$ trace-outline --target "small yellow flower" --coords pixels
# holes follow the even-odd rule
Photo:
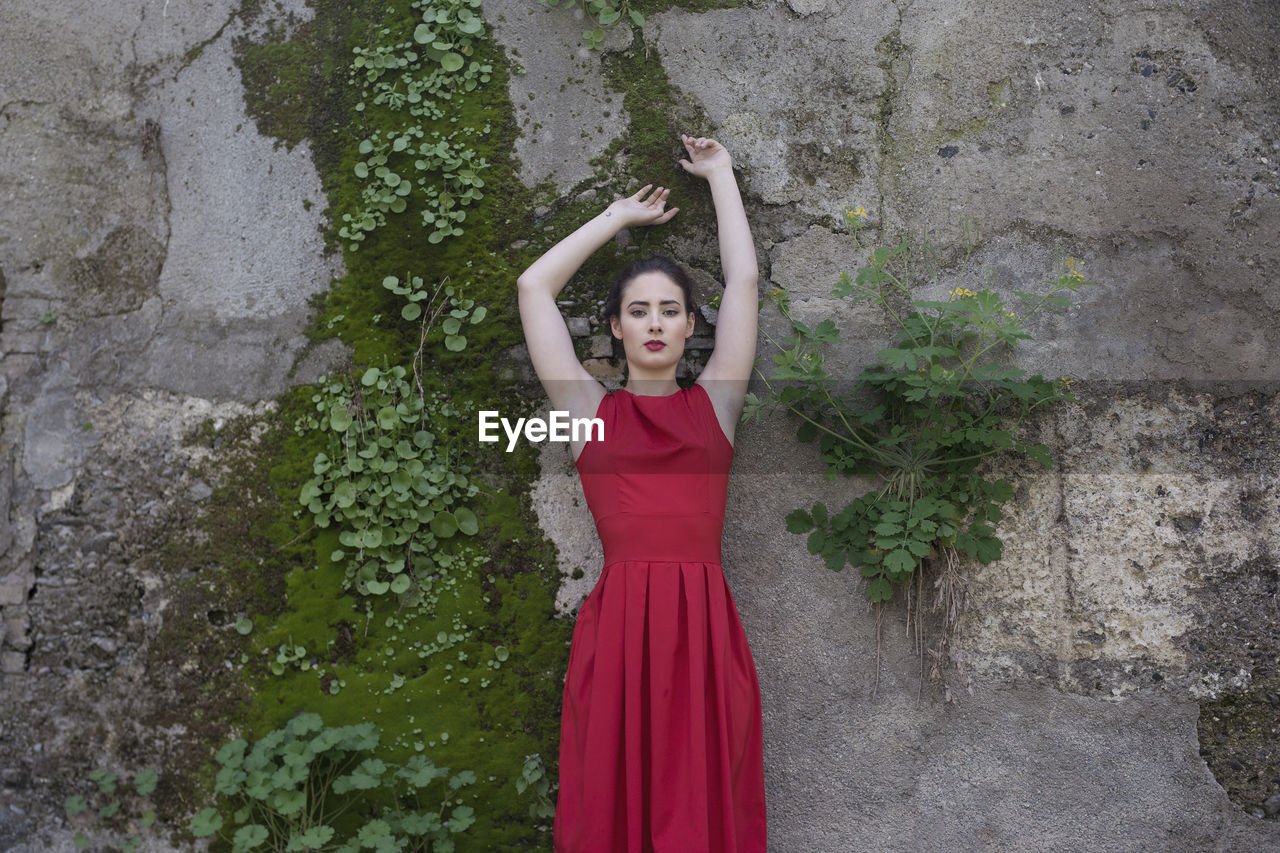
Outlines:
[[[854,215],[859,217],[863,219],[867,218],[867,210],[863,207],[860,206],[853,211]]]
[[[1078,280],[1083,280],[1083,276],[1080,270],[1081,261],[1072,257],[1068,257],[1064,263],[1068,270],[1068,275],[1072,278]]]
[[[972,296],[976,295],[973,291],[967,288],[956,288],[947,292],[949,296],[957,298]]]

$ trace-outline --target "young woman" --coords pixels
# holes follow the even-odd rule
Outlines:
[[[554,835],[556,853],[761,853],[766,845],[762,715],[756,667],[721,565],[721,542],[732,442],[754,360],[758,301],[756,256],[729,153],[718,141],[683,136],[685,171],[708,181],[715,207],[725,284],[712,356],[694,386],[680,390],[674,375],[695,318],[689,279],[680,266],[662,257],[633,262],[615,281],[605,309],[613,335],[622,342],[627,362],[626,387],[610,395],[579,363],[555,298],[586,258],[624,228],[669,222],[679,208],[665,209],[670,190],[649,185],[618,201],[550,249],[518,278],[520,314],[532,363],[555,409],[604,421],[604,439],[570,445],[605,552],[603,574],[579,610],[570,649],[561,725],[560,780]]]

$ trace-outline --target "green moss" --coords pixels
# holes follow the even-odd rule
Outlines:
[[[189,813],[210,802],[211,754],[234,726],[244,737],[259,737],[302,710],[316,711],[332,726],[370,719],[381,726],[386,757],[397,762],[419,752],[454,770],[473,769],[479,781],[465,790],[478,821],[459,841],[459,850],[548,849],[548,825],[535,826],[513,784],[527,755],[538,751],[555,777],[561,693],[572,621],[557,617],[554,597],[560,580],[554,549],[538,529],[528,487],[540,473],[535,451],[525,446],[510,454],[470,441],[475,425],[463,417],[449,427],[482,489],[479,534],[444,550],[456,563],[433,581],[439,594],[432,606],[405,606],[389,597],[367,602],[343,591],[344,569],[330,561],[337,531],[316,529],[296,498],[324,437],[294,432],[294,421],[312,407],[310,387],[287,393],[255,442],[252,420],[202,430],[191,438],[218,449],[226,468],[197,530],[177,534],[157,558],[192,570],[175,584],[176,616],[164,631],[162,668],[180,670],[195,648],[206,669],[180,702],[207,721],[184,767],[180,809]],[[467,349],[448,353],[434,329],[422,347],[426,390],[443,390],[460,411],[531,408],[543,402],[540,388],[500,384],[495,360],[522,340],[514,297],[517,272],[598,209],[596,203],[556,201],[549,216],[535,224],[531,214],[539,194],[520,185],[511,155],[517,131],[507,94],[505,58],[486,40],[473,58],[494,65],[492,82],[451,102],[447,121],[422,123],[426,131],[474,128],[466,142],[489,161],[484,199],[467,213],[464,235],[431,246],[413,205],[352,250],[330,232],[330,251],[343,251],[347,274],[317,301],[312,339],[338,336],[353,348],[353,371],[370,364],[410,364],[419,348],[419,327],[400,320],[400,298],[380,286],[387,275],[450,283],[490,310],[487,321],[467,328]],[[314,0],[315,18],[290,30],[272,30],[263,42],[236,45],[251,112],[260,130],[291,146],[309,139],[334,221],[359,206],[361,187],[353,172],[359,140],[404,120],[382,109],[354,110],[360,92],[347,79],[353,46],[371,46],[381,26],[404,27],[412,15],[408,2]],[[695,229],[714,260],[714,215],[704,184],[680,170],[678,133],[706,127],[705,117],[667,81],[659,62],[637,48],[605,58],[611,85],[624,94],[632,128],[600,164],[610,190],[621,190],[630,174],[673,188],[681,197],[684,235]],[[656,251],[666,232],[645,228],[630,248],[598,253],[577,278],[591,282],[609,278],[635,251]],[[256,627],[246,638],[225,624],[213,631],[203,614],[215,604],[224,612],[249,614]],[[300,660],[287,653],[282,675],[271,673],[280,646],[307,650]]]
[[[1248,811],[1262,808],[1264,802],[1275,793],[1275,779],[1280,777],[1280,708],[1274,700],[1280,693],[1280,676],[1270,674],[1254,679],[1247,691],[1222,695],[1217,701],[1201,701],[1198,731],[1201,753],[1218,783],[1227,791],[1232,802]]]
[[[537,529],[527,491],[538,465],[528,449],[511,455],[466,447],[475,423],[454,423],[460,447],[471,454],[489,500],[477,509],[483,527],[472,543],[454,551],[464,562],[438,580],[444,588],[433,611],[402,609],[392,599],[367,603],[342,592],[343,570],[329,561],[337,533],[312,529],[296,498],[319,446],[315,437],[293,435],[293,420],[309,407],[309,388],[292,393],[263,440],[262,466],[233,471],[211,501],[208,529],[226,525],[217,537],[228,546],[206,564],[238,563],[238,581],[223,573],[222,607],[249,610],[256,626],[249,638],[225,637],[251,658],[235,675],[244,707],[223,707],[247,736],[262,735],[301,710],[314,710],[333,726],[368,719],[380,724],[387,757],[399,761],[421,750],[438,764],[475,771],[479,782],[466,790],[478,821],[460,840],[460,850],[533,849],[550,846],[545,827],[535,827],[513,785],[527,754],[540,752],[551,769],[555,764],[560,700],[570,623],[555,616],[555,551]],[[474,58],[496,66],[492,83],[452,102],[450,120],[425,129],[490,128],[467,139],[490,162],[485,199],[468,215],[463,236],[431,246],[413,208],[378,229],[355,251],[346,251],[347,274],[318,304],[313,339],[337,335],[353,347],[355,364],[408,364],[419,347],[418,327],[399,319],[400,299],[380,286],[385,275],[417,275],[432,283],[447,281],[490,309],[489,320],[467,329],[468,347],[458,354],[444,351],[437,330],[426,341],[424,382],[447,392],[462,411],[533,404],[538,389],[502,387],[495,379],[494,356],[522,341],[513,302],[515,273],[533,259],[510,248],[512,239],[533,229],[526,211],[532,196],[518,182],[510,157],[515,135],[501,55],[487,42]],[[346,73],[353,45],[369,43],[373,29],[407,18],[408,4],[321,2],[313,22],[301,25],[288,40],[278,30],[263,44],[237,46],[256,122],[289,144],[310,138],[330,205],[330,222],[355,207],[361,190],[353,171],[356,143],[377,128],[390,129],[398,117],[370,109],[357,114]],[[280,644],[306,647],[304,661],[289,661],[282,676],[270,672]],[[250,537],[234,520],[246,501],[264,509]],[[504,663],[495,658],[498,645],[511,653]],[[331,248],[344,249],[331,233]]]

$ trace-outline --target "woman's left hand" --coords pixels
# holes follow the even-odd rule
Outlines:
[[[726,148],[716,140],[708,138],[695,138],[682,134],[681,139],[689,155],[689,160],[681,159],[680,163],[689,174],[708,179],[713,172],[724,169],[732,171],[732,159]]]

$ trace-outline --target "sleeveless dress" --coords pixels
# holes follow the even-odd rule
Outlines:
[[[576,463],[605,553],[603,574],[580,608],[573,633],[564,692],[559,759],[560,784],[553,832],[555,853],[760,853],[767,848],[761,699],[753,657],[721,565],[721,541],[732,447],[719,425],[710,399],[700,384],[668,396],[638,396],[622,389],[604,397],[596,414],[604,422],[604,440],[588,442]]]

